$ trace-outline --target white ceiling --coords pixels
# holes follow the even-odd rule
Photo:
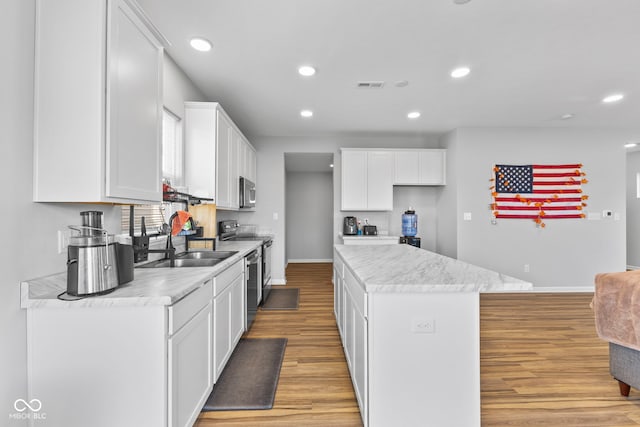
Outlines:
[[[386,134],[416,135],[442,133],[458,127],[485,126],[621,127],[640,130],[640,0],[473,0],[461,6],[449,0],[137,0],[172,45],[166,50],[210,100],[220,102],[249,139],[261,136],[308,136]],[[191,36],[202,36],[213,42],[213,50],[205,54],[191,49],[188,43]],[[458,65],[468,65],[472,70],[468,77],[454,81],[448,73]],[[357,89],[356,82],[363,80],[385,80],[383,89]],[[301,64],[313,64],[318,70],[316,75],[305,79],[296,73]],[[617,91],[627,96],[615,105],[603,105],[600,99]],[[314,117],[304,120],[298,113],[305,107],[314,111]],[[405,115],[415,109],[423,114],[418,120],[409,120]],[[394,86],[401,79],[410,82],[405,88]],[[570,113],[576,117],[563,121],[560,116]]]

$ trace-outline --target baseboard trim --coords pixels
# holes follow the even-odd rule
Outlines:
[[[332,263],[334,259],[290,259],[289,258],[288,263]]]
[[[627,265],[626,268],[628,270],[640,270],[640,266]]]

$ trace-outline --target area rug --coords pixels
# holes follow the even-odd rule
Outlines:
[[[203,411],[248,410],[272,409],[283,358],[287,342],[287,338],[266,338],[264,339],[241,339],[220,376],[202,410]]]
[[[285,289],[272,289],[270,292],[266,301],[262,306],[262,310],[297,310],[299,301],[299,288],[287,288]]]

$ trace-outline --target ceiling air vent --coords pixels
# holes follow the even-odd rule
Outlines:
[[[384,81],[361,81],[357,82],[357,88],[368,89],[379,89],[383,88],[384,84]]]

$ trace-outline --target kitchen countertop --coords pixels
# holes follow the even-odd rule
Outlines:
[[[21,308],[56,307],[101,307],[124,306],[167,305],[173,304],[199,287],[206,281],[215,276],[237,262],[246,255],[261,245],[263,241],[235,241],[231,242],[218,242],[216,249],[222,251],[238,251],[238,253],[211,267],[151,268],[134,268],[134,280],[117,288],[109,294],[84,298],[76,301],[64,301],[57,299],[57,295],[66,290],[67,286],[66,280],[67,276],[65,272],[21,282]]]
[[[430,292],[493,292],[529,290],[533,287],[531,283],[426,250],[407,245],[335,245],[336,251],[350,268],[367,292],[391,293]]]

